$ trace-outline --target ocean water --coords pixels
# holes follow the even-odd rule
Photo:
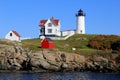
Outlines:
[[[20,72],[12,73],[14,72],[2,73],[1,71],[0,76],[0,80],[120,80],[120,74],[114,73],[102,73],[88,72],[60,72],[46,73],[32,73]]]

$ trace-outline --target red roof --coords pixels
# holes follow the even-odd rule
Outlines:
[[[20,37],[20,36],[16,31],[12,30],[12,31],[16,36]]]
[[[51,20],[54,25],[58,25],[59,20],[54,20],[53,16],[50,20]]]
[[[49,19],[51,20],[51,21],[54,25],[58,25],[59,21],[60,20],[54,19],[53,17]],[[43,27],[48,20],[41,20],[39,26],[42,27]]]
[[[48,20],[41,20],[39,26],[42,26],[40,27],[44,26],[47,21]]]

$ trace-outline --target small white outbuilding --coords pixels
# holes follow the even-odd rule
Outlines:
[[[16,41],[21,42],[20,36],[16,31],[12,30],[10,31],[9,31],[5,37],[5,39],[11,40],[12,41]]]

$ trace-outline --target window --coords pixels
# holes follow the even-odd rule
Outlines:
[[[51,27],[52,25],[52,23],[48,23],[48,27]]]
[[[82,34],[82,29],[81,32]]]
[[[41,30],[40,28],[40,32],[43,33],[44,31],[43,27]]]
[[[48,33],[52,33],[52,29],[48,29]]]
[[[10,33],[10,36],[12,36],[12,33]]]

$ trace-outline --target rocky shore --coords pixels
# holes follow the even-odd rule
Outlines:
[[[46,49],[42,51],[37,52],[33,52],[28,49],[23,48],[22,45],[14,45],[0,44],[0,70],[3,71],[28,71],[41,72],[64,71],[89,71],[106,72],[120,72],[120,55],[118,54],[112,54],[106,55],[96,54],[89,56],[79,55],[81,54],[70,53],[59,51],[46,50]]]

